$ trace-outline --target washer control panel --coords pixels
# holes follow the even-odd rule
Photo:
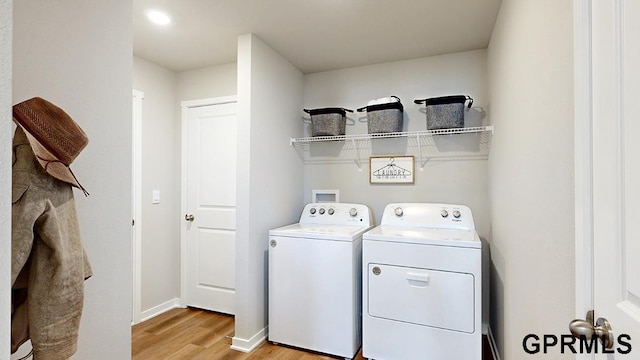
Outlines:
[[[422,203],[396,203],[387,205],[382,216],[381,225],[413,226],[418,227],[428,227],[448,229],[454,229],[475,230],[475,227],[471,210],[466,206],[462,205],[444,204]]]
[[[372,215],[370,210],[366,205],[345,203],[311,203],[306,205],[301,215],[299,223],[314,224],[352,225],[365,225],[369,226],[373,225]]]

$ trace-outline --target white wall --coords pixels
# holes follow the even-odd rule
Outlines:
[[[406,131],[426,130],[426,118],[423,105],[414,105],[413,100],[446,95],[463,94],[473,96],[475,109],[466,113],[466,126],[489,124],[487,84],[486,77],[486,50],[466,52],[317,73],[306,74],[304,78],[304,108],[345,107],[354,110],[367,104],[369,100],[391,95],[399,96],[404,106],[404,127]],[[362,172],[354,163],[305,164],[304,192],[305,202],[311,201],[311,189],[340,189],[340,201],[366,204],[372,208],[378,224],[385,205],[392,202],[436,202],[466,204],[472,209],[476,226],[480,235],[486,238],[488,234],[489,213],[486,157],[479,160],[459,159],[442,161],[435,159],[427,161],[424,169],[420,172],[416,157],[415,185],[370,185],[368,160],[364,160]],[[409,151],[406,140],[373,141],[372,150],[377,155],[403,155]],[[346,134],[367,134],[366,112],[348,114]],[[454,148],[465,145],[464,139],[457,135],[442,140],[451,141]],[[478,111],[481,107],[487,112],[484,116]],[[301,111],[297,120],[302,122]],[[306,129],[307,136],[311,133]]]
[[[12,44],[12,0],[0,0],[0,142],[1,146],[0,151],[0,273],[0,309],[6,309],[0,312],[0,358],[6,358],[10,352],[10,325],[11,321],[10,312],[5,310],[10,308],[11,239],[11,163],[11,149],[12,129],[11,104]]]
[[[572,0],[503,0],[488,50],[488,65],[492,122],[495,127],[489,162],[491,213],[492,294],[491,325],[503,359],[518,359],[527,357],[522,348],[522,339],[527,334],[567,334],[569,321],[574,317],[574,170]],[[565,358],[575,358],[568,353]],[[553,358],[562,357],[558,352]]]
[[[176,116],[176,108],[178,104],[176,88],[177,78],[175,73],[148,61],[134,56],[133,65],[133,88],[144,92],[142,111],[142,227],[141,308],[144,318],[150,310],[171,302],[180,297],[180,170],[180,123]],[[153,190],[160,190],[160,204],[151,204]]]
[[[233,348],[247,350],[254,346],[266,335],[267,317],[267,286],[268,230],[280,226],[297,221],[303,204],[303,198],[300,190],[303,179],[301,162],[288,142],[289,137],[300,135],[303,126],[299,119],[302,104],[303,74],[253,34],[239,36],[238,43],[238,133],[240,138],[238,142],[237,196],[236,297],[237,310]]]
[[[177,74],[177,83],[178,101],[201,99],[233,95],[237,94],[237,63],[230,63],[228,64],[181,72]]]
[[[75,192],[82,238],[93,268],[94,276],[85,282],[85,303],[81,326],[77,359],[128,359],[131,354],[131,257],[130,232],[131,210],[131,125],[132,43],[131,2],[106,2],[98,0],[33,0],[14,2],[13,103],[35,96],[44,97],[66,110],[88,134],[89,143],[72,166],[76,175],[92,195],[85,197],[79,192]]]

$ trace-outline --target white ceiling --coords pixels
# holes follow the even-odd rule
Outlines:
[[[235,62],[238,35],[252,32],[304,73],[308,73],[478,49],[487,47],[502,0],[133,0],[134,54],[174,71],[182,71]],[[159,27],[148,22],[143,12],[150,8],[165,10],[173,19],[168,27]]]

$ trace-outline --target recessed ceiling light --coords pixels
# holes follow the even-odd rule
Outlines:
[[[163,12],[159,10],[147,10],[145,13],[148,19],[155,24],[160,25],[168,25],[171,21],[170,17],[164,12]]]

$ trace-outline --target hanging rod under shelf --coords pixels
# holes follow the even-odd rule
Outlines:
[[[449,135],[471,133],[487,132],[490,131],[493,135],[493,125],[484,126],[460,128],[456,128],[432,130],[427,130],[407,132],[382,133],[370,134],[341,135],[337,136],[324,136],[310,137],[290,138],[290,145],[297,143],[326,142],[331,141],[342,141],[349,140],[353,141],[360,140],[387,138],[414,137],[440,135]]]

